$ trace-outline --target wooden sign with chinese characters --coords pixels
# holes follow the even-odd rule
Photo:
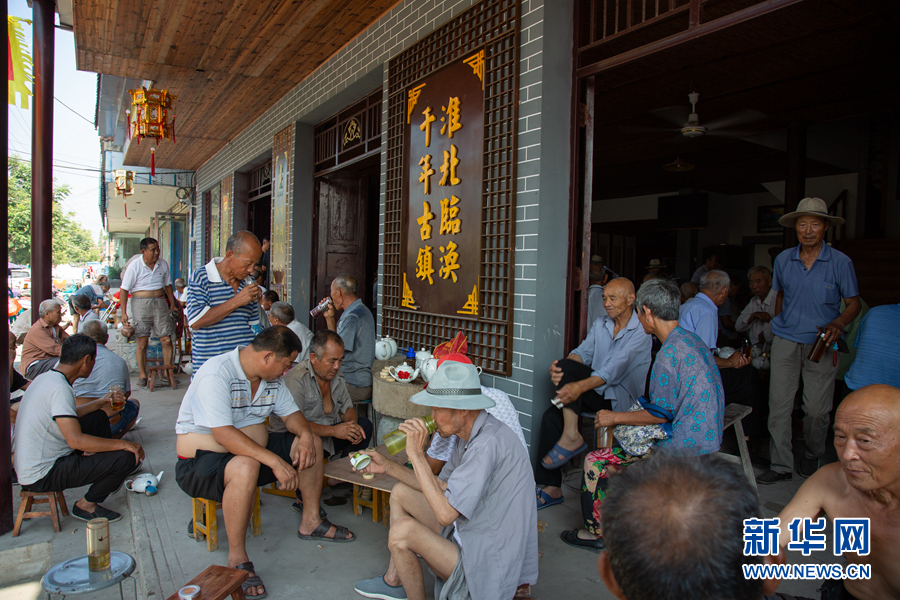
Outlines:
[[[269,287],[278,293],[280,299],[288,302],[289,244],[289,221],[291,216],[290,203],[290,185],[291,157],[293,150],[293,125],[275,134],[274,147],[274,171],[272,185],[272,203],[270,263],[271,274],[269,280]]]
[[[481,262],[482,167],[484,148],[484,117],[483,64],[484,50],[479,50],[408,87],[404,143],[404,160],[405,170],[403,196],[406,213],[405,250],[401,267],[404,279],[401,302],[403,308],[444,315],[478,315],[478,290]]]

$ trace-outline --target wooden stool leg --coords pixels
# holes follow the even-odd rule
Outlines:
[[[55,492],[56,501],[60,507],[61,515],[65,517],[69,516],[69,512],[68,512],[65,498],[63,492]]]
[[[19,535],[22,523],[24,519],[24,514],[30,511],[32,500],[31,496],[26,498],[21,498],[20,505],[13,531],[12,537],[16,537]]]
[[[744,471],[758,495],[758,488],[754,472],[747,445],[743,428],[742,420],[739,420],[734,423],[734,427],[742,465]]]
[[[202,523],[203,507],[202,500],[193,497],[192,502],[193,533],[195,541],[200,541],[202,533],[199,528],[200,524]]]
[[[260,507],[261,503],[260,498],[259,488],[256,488],[253,505],[250,523],[252,536],[259,536],[261,533],[261,516]]]
[[[204,500],[203,502],[206,506],[206,525],[207,547],[208,551],[211,552],[216,551],[218,546],[217,541],[217,524],[216,520],[217,516],[216,507],[216,502]]]
[[[155,371],[150,371],[148,368],[148,377],[147,386],[149,391],[152,392],[154,391],[155,381]]]
[[[357,484],[353,484],[352,500],[353,514],[358,517],[362,511],[359,501],[360,486]]]
[[[382,522],[384,527],[388,527],[390,520],[390,492],[381,492],[382,504],[382,516],[383,520]]]
[[[372,500],[373,522],[378,523],[381,517],[381,504],[380,491],[372,488]]]
[[[51,492],[48,498],[49,510],[55,532],[58,533],[60,532],[60,520],[55,495]]]

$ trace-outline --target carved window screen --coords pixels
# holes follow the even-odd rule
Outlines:
[[[390,62],[389,75],[383,305],[382,332],[397,339],[399,345],[431,348],[452,338],[461,330],[468,337],[468,355],[488,373],[511,375],[514,262],[518,81],[518,35],[519,9],[516,0],[486,0],[461,14]],[[481,261],[479,283],[479,315],[475,317],[438,315],[400,308],[402,278],[400,262],[407,216],[403,214],[403,135],[406,118],[407,89],[414,82],[469,54],[481,46],[485,52],[483,190],[482,194]]]

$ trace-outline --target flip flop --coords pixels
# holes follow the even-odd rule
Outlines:
[[[147,378],[139,378],[136,385],[139,387],[146,387],[147,385]]]
[[[538,511],[557,504],[564,503],[564,499],[563,495],[558,498],[553,498],[541,489],[539,489],[536,494],[537,508]]]
[[[254,574],[241,584],[242,590],[246,599],[250,600],[254,599],[261,600],[268,596],[267,586],[263,583],[260,577],[256,575],[256,571],[252,562],[250,561],[237,565],[233,568],[246,571]],[[262,594],[252,596],[245,594],[249,588],[259,587],[261,586],[265,588]]]
[[[563,531],[560,535],[560,537],[564,543],[571,546],[588,550],[597,553],[599,553],[605,549],[605,545],[602,537],[592,540],[579,538],[578,533],[579,529],[577,527],[576,529]]]
[[[583,443],[577,450],[572,451],[564,449],[557,442],[544,458],[550,458],[551,462],[548,464],[543,458],[541,461],[543,467],[548,470],[557,469],[561,467],[568,462],[575,456],[587,449],[587,444]],[[554,458],[554,454],[557,456]]]
[[[348,537],[352,535],[346,527],[335,525],[327,519],[323,519],[321,523],[315,528],[311,534],[307,535],[302,534],[298,531],[297,535],[301,540],[322,541],[340,543],[349,543],[356,540],[356,536]],[[325,536],[333,525],[335,529],[334,537],[330,538]]]

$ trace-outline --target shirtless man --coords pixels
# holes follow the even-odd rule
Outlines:
[[[869,600],[900,597],[900,459],[900,390],[889,385],[870,385],[850,394],[838,408],[835,423],[835,445],[840,461],[822,467],[806,481],[780,515],[782,532],[780,540],[783,547],[790,541],[789,525],[795,517],[816,519],[824,513],[832,521],[836,518],[870,518],[870,553],[865,556],[844,552],[848,564],[871,564],[871,579],[827,580],[825,586],[831,595],[826,598]]]
[[[302,489],[309,501],[315,490],[321,491],[323,465],[321,440],[314,435],[283,381],[282,374],[290,368],[301,347],[300,340],[287,327],[277,326],[262,331],[249,344],[208,360],[195,375],[183,399],[176,423],[177,449],[176,482],[189,496],[221,501],[229,546],[228,566],[250,572],[251,576],[242,586],[247,597],[261,600],[268,593],[246,552],[245,538],[256,488],[278,480],[282,490]],[[320,542],[354,539],[345,528],[334,526],[313,510],[304,513],[298,534],[303,539],[314,539]],[[282,418],[287,432],[268,434],[264,420],[273,412]]]

